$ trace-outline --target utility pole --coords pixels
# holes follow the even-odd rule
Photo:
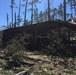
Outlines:
[[[26,0],[25,3],[25,9],[24,20],[24,25],[26,25],[26,18],[27,8],[27,4],[28,0]]]
[[[48,21],[50,21],[50,0],[48,0]]]
[[[66,21],[66,0],[64,0],[64,21]]]

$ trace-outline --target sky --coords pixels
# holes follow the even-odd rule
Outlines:
[[[4,24],[5,27],[7,24],[6,13],[8,13],[9,17],[9,24],[11,21],[11,10],[10,6],[11,4],[11,0],[0,0],[0,30]],[[58,7],[59,4],[63,2],[63,0],[50,0],[50,3],[52,4],[50,4],[52,8],[57,7]],[[43,0],[43,2],[42,3],[37,5],[40,12],[42,9],[42,11],[46,10],[44,9],[47,8],[47,0]],[[23,16],[24,7],[21,7],[21,18],[23,18],[24,14]],[[15,0],[15,7],[19,5],[19,0]],[[30,12],[27,12],[27,19],[30,20]],[[18,9],[19,8],[14,8],[14,12],[16,12],[18,16]],[[24,4],[23,1],[22,4]]]

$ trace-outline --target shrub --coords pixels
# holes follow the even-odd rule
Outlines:
[[[0,48],[2,45],[2,36],[3,32],[1,30],[0,32]]]
[[[0,75],[14,75],[13,71],[11,70],[8,71],[7,69],[6,71],[4,70],[0,72],[2,73]]]
[[[21,66],[20,60],[21,62],[23,59],[23,57],[25,54],[24,48],[22,46],[19,42],[20,41],[13,40],[12,44],[8,45],[6,48],[5,54],[6,64],[8,66],[4,66],[9,69],[15,67]]]
[[[51,42],[45,46],[45,50],[43,47],[42,51],[47,54],[58,55],[66,55],[64,53],[66,52],[64,51],[66,47],[64,41],[68,40],[67,39],[66,28],[61,28],[57,29],[54,29],[49,31],[46,36],[50,39],[49,41]],[[47,42],[47,41],[46,40],[46,42]]]
[[[30,34],[23,33],[18,35],[14,38],[17,40],[18,40],[21,45],[25,48],[27,48],[29,44],[33,37],[31,34]]]

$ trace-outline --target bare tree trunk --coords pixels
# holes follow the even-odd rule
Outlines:
[[[32,4],[31,15],[31,25],[33,22],[33,0],[32,0]]]
[[[12,21],[12,29],[13,27],[13,0],[11,0],[11,9]]]
[[[21,4],[21,0],[19,0],[19,9],[18,20],[18,26],[20,26],[20,16]]]
[[[50,21],[50,0],[48,0],[48,21]]]
[[[66,21],[66,0],[64,0],[64,21]]]
[[[28,0],[26,0],[25,3],[25,9],[24,20],[24,25],[26,25],[26,18],[27,8],[27,4]]]
[[[7,20],[7,28],[8,26],[8,13],[6,14]]]
[[[76,0],[74,0],[74,5],[75,17],[76,15]]]
[[[73,15],[72,8],[72,1],[71,4],[71,20],[73,18],[72,13]]]
[[[14,21],[14,29],[16,26],[16,13],[15,11],[14,18],[15,18]]]

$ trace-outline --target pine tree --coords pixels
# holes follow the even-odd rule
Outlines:
[[[62,20],[64,16],[64,12],[63,5],[61,3],[58,7],[58,15],[59,19],[61,19]]]
[[[39,18],[39,22],[43,22],[44,18],[44,15],[42,11],[40,11]]]
[[[64,21],[66,21],[66,0],[64,0]]]
[[[19,0],[19,7],[18,18],[18,28],[20,25],[20,19],[21,7],[21,0]]]
[[[11,9],[12,21],[12,28],[13,26],[13,8],[15,4],[15,0],[11,0],[11,6],[10,4]]]
[[[25,1],[25,6],[24,17],[24,25],[26,25],[26,19],[27,7],[28,0]]]
[[[50,21],[50,0],[48,0],[48,21]]]
[[[39,18],[38,9],[35,4],[34,16],[34,23],[38,23],[39,22]]]
[[[8,19],[8,13],[6,14],[7,22],[7,28],[8,26],[8,21],[9,17]]]

